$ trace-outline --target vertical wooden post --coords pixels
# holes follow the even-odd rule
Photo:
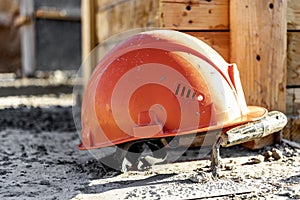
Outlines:
[[[253,104],[263,106],[269,109],[274,109],[285,112],[286,102],[285,103],[286,93],[286,29],[286,16],[287,0],[230,0],[230,20],[231,42],[231,62],[237,63],[240,71],[241,79],[247,102],[249,105]]]
[[[84,64],[83,65],[82,71],[83,77],[83,82],[84,88],[86,87],[87,83],[92,72],[94,66],[94,62],[93,62],[89,59],[87,60],[88,56],[96,44],[95,23],[95,4],[96,4],[95,0],[82,0],[82,60]]]
[[[287,0],[230,0],[230,22],[231,44],[231,62],[237,63],[239,69],[245,95],[248,105],[259,105],[271,110],[277,110],[285,112],[286,106],[286,53],[287,45],[286,32],[287,28],[286,21]],[[252,143],[253,148],[258,148]]]
[[[21,43],[22,63],[22,71],[23,75],[28,76],[33,76],[36,68],[35,63],[35,39],[34,22],[33,18],[34,14],[34,1],[32,0],[27,0],[25,1],[20,1],[20,15],[24,18],[29,18],[28,23],[22,26],[20,30],[21,34]]]

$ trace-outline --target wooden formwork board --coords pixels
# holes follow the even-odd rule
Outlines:
[[[300,69],[300,9],[300,4],[299,0],[287,0],[288,3],[287,8],[287,69],[287,82],[288,90],[287,88],[286,109],[286,113],[290,115],[288,123],[283,132],[283,137],[289,140],[295,141],[300,143],[300,82],[300,75],[299,77]]]
[[[82,53],[82,60],[84,64],[85,62],[83,69],[80,70],[82,70],[83,78],[83,84],[85,88],[87,84],[95,64],[92,60],[87,60],[87,58],[89,54],[97,44],[95,32],[95,24],[97,23],[95,19],[95,8],[96,10],[95,0],[86,0],[82,1]]]
[[[230,0],[230,23],[231,45],[231,62],[236,62],[239,69],[244,92],[247,103],[251,105],[259,105],[271,110],[275,109],[284,112],[286,108],[286,63],[286,32],[287,28],[286,23],[286,1],[276,0],[269,1],[253,0]],[[265,138],[254,140],[243,145],[249,148],[254,149],[261,148],[274,142],[274,138],[272,135]]]
[[[147,27],[160,27],[159,2],[159,0],[146,0],[148,1],[140,0],[124,0],[122,1],[114,1],[105,4],[101,1],[99,1],[96,10],[96,31],[97,41],[100,42],[106,39],[114,34],[136,28]]]
[[[288,30],[300,30],[300,4],[299,0],[287,0],[287,26]]]
[[[81,18],[82,24],[82,53],[83,61],[91,51],[96,45],[99,41],[96,41],[95,35],[96,29],[95,31],[95,26],[97,22],[95,20],[95,11],[96,7],[95,2],[94,0],[83,0],[82,3],[81,7],[82,9],[82,20]]]
[[[299,86],[300,88],[300,32],[289,32],[287,33],[288,37],[287,56],[287,85],[290,86]]]
[[[298,116],[296,117],[290,117],[286,126],[283,130],[283,138],[300,143],[300,117]]]
[[[161,8],[162,26],[166,28],[172,29],[183,30],[229,30],[229,0],[216,0],[212,1],[202,0],[195,1],[177,0],[173,1],[169,0],[163,0],[161,4]]]
[[[300,2],[297,0],[288,0],[287,15],[287,27],[288,31],[287,36],[288,36],[287,45],[287,84],[289,88],[287,90],[286,109],[286,113],[292,115],[288,119],[287,125],[283,131],[283,137],[289,140],[300,143],[300,82],[300,75],[299,77],[300,69]]]
[[[300,116],[300,88],[289,88],[287,89],[286,108],[286,113],[296,116]]]
[[[285,105],[286,91],[286,35],[286,1],[278,0],[267,1],[255,0],[230,0],[230,13],[231,53],[231,62],[235,62],[239,68],[242,83],[246,99],[249,104],[262,106],[270,109],[274,109],[285,112],[286,104]]]
[[[209,45],[219,53],[221,54],[224,59],[228,62],[229,62],[230,54],[230,33],[228,32],[191,32],[187,31],[189,32],[184,32],[186,33],[200,39],[205,42]]]

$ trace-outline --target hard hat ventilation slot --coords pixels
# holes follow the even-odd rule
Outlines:
[[[189,88],[187,92],[186,98],[189,98],[191,90]]]
[[[181,92],[181,96],[183,97],[185,92],[186,87],[184,86]]]
[[[192,98],[193,100],[195,98],[196,94],[194,91]]]
[[[180,84],[178,84],[175,92],[175,95],[178,95],[180,87]]]
[[[193,89],[189,89],[189,88],[185,86],[181,87],[181,84],[178,84],[175,91],[175,95],[180,95],[181,97],[192,98],[194,100],[196,96],[196,92],[193,91]]]

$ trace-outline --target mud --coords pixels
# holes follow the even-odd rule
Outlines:
[[[80,142],[80,138],[76,131],[72,116],[71,107],[56,107],[42,108],[23,107],[16,109],[0,110],[0,122],[1,126],[0,137],[0,199],[116,199],[200,199],[206,198],[229,199],[271,199],[295,199],[300,198],[300,150],[291,147],[286,144],[275,145],[258,151],[251,151],[239,146],[221,149],[222,164],[219,179],[214,179],[209,171],[209,159],[193,160],[197,153],[196,149],[191,149],[182,157],[180,162],[155,166],[148,170],[141,172],[129,172],[121,174],[103,165],[87,151],[78,151],[77,146]],[[277,161],[270,152],[283,153]],[[260,162],[251,162],[260,155],[267,155],[263,160],[260,156]],[[186,161],[187,157],[193,161]]]

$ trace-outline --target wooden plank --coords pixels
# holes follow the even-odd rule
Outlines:
[[[96,0],[96,4],[97,10],[110,6],[116,5],[120,3],[121,1],[125,1],[123,0]]]
[[[272,145],[274,142],[274,137],[272,133],[271,135],[269,135],[260,139],[256,139],[242,144],[242,146],[243,146],[250,149],[260,149],[266,146]]]
[[[162,1],[161,10],[162,26],[166,28],[180,30],[229,30],[229,0],[216,0],[212,1],[202,0],[195,1],[177,0],[175,1]]]
[[[286,1],[278,0],[265,1],[257,0],[230,0],[230,19],[231,41],[231,62],[235,62],[239,68],[243,88],[248,105],[257,105],[265,107],[270,110],[277,110],[285,112],[286,106],[286,29]],[[274,143],[274,136],[272,135],[266,138],[258,139],[245,144],[248,148],[255,149]]]
[[[300,115],[300,88],[288,88],[287,90],[286,107],[286,113],[292,115]]]
[[[290,117],[288,118],[288,122],[286,126],[283,130],[283,138],[288,139],[288,140],[300,143],[300,119],[299,115],[295,117]]]
[[[102,12],[100,11],[106,10],[113,7],[118,6],[118,5],[128,1],[132,1],[130,0],[96,0],[97,13],[98,12]]]
[[[47,8],[38,8],[35,12],[35,17],[37,18],[46,19],[57,20],[76,21],[80,21],[81,19],[81,12],[79,8],[71,8],[65,9],[49,8],[45,7]]]
[[[300,86],[300,32],[287,32],[288,36],[287,55],[287,85],[290,86],[296,86],[294,85]]]
[[[102,4],[98,6],[96,17],[96,24],[97,42],[101,42],[114,34],[136,28],[149,27],[160,27],[159,4],[159,0],[124,0],[122,1],[112,1],[113,4],[104,6],[104,8]]]
[[[83,69],[81,69],[83,74],[83,81],[84,89],[87,84],[90,76],[94,67],[94,62],[90,60],[86,60],[92,49],[96,46],[96,42],[95,23],[96,23],[95,18],[95,3],[97,3],[93,0],[85,0],[83,1],[82,2],[82,51],[82,61],[85,63]]]
[[[94,3],[95,4],[94,0],[84,0],[86,1],[82,1],[82,17],[81,22],[82,20],[82,56],[83,60],[85,59],[90,52],[94,47],[96,43],[95,38],[95,22],[96,24],[95,17],[95,11],[94,13],[95,7]]]
[[[231,0],[230,3],[231,57],[231,62],[235,62],[239,68],[242,83],[248,105],[257,105],[284,112],[286,108],[286,46],[286,1],[278,0],[265,1],[257,0]]]
[[[300,4],[299,0],[287,0],[287,26],[288,30],[300,30]]]
[[[219,53],[220,53],[227,62],[229,62],[230,53],[229,49],[230,43],[230,36],[229,32],[184,32],[186,33],[193,36],[198,38],[205,42],[213,48]]]

